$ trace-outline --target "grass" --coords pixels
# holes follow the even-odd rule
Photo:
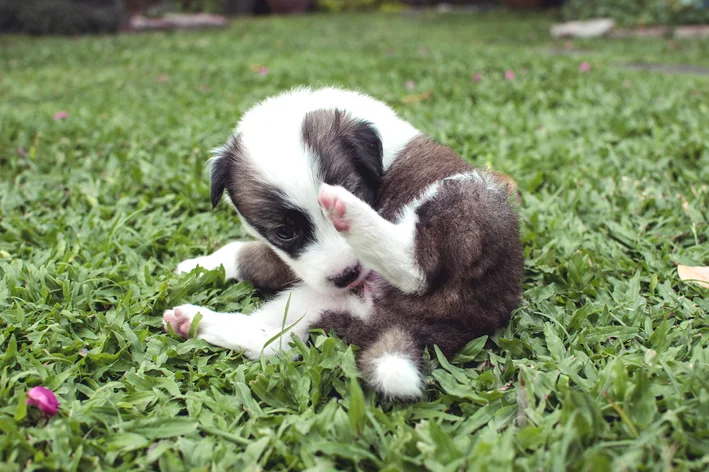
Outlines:
[[[622,40],[573,43],[578,54],[556,54],[561,45],[548,39],[549,17],[425,15],[389,16],[323,16],[236,21],[228,30],[178,34],[162,33],[74,39],[0,37],[0,470],[436,470],[705,470],[709,465],[709,291],[678,280],[674,264],[709,264],[709,76],[671,75],[622,68],[623,62],[683,63],[709,67],[709,41]],[[179,278],[171,274],[178,261],[211,251],[244,233],[228,207],[210,210],[205,162],[210,149],[224,140],[242,112],[261,98],[295,85],[322,83],[359,88],[392,103],[406,119],[479,165],[490,165],[515,177],[522,191],[521,221],[527,262],[524,301],[507,330],[475,341],[451,360],[429,351],[426,400],[411,405],[382,402],[356,380],[354,350],[335,338],[314,334],[312,343],[294,345],[302,359],[279,358],[254,361],[196,340],[181,341],[161,331],[161,311],[183,302],[248,313],[261,300],[248,283],[225,283],[219,271]],[[48,421],[23,405],[26,390],[40,384],[55,390],[61,403],[59,414]],[[69,118],[55,121],[53,115],[64,109]],[[502,79],[507,69],[517,72],[514,80]],[[588,73],[578,70],[582,60],[591,64]]]

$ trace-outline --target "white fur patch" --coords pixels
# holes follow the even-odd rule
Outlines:
[[[484,183],[487,189],[491,191],[502,191],[504,190],[503,186],[489,175],[483,174],[476,170],[472,170],[472,171],[464,173],[457,174],[443,179],[443,181],[471,181],[477,183]]]
[[[421,133],[410,124],[397,116],[393,109],[384,103],[369,96],[355,91],[327,87],[319,89],[298,88],[267,99],[250,109],[243,117],[236,130],[244,135],[266,136],[275,146],[279,145],[278,141],[283,141],[282,135],[276,140],[272,139],[274,129],[278,129],[283,134],[285,124],[294,135],[300,132],[303,119],[307,113],[321,109],[338,109],[348,112],[353,118],[370,122],[379,132],[383,148],[383,168],[386,170],[400,152],[410,141]],[[282,160],[284,155],[273,155],[275,159]],[[248,142],[246,148],[251,149]],[[259,158],[264,155],[259,152]]]
[[[178,264],[175,273],[180,274],[188,273],[198,266],[208,270],[213,270],[223,266],[225,270],[225,280],[239,279],[239,269],[237,266],[237,255],[239,251],[245,243],[241,242],[233,242],[226,245],[215,252],[209,255],[186,260]]]
[[[404,355],[397,353],[387,353],[374,361],[374,370],[370,382],[378,391],[388,397],[402,399],[410,399],[420,397],[422,393],[423,381],[414,363]]]

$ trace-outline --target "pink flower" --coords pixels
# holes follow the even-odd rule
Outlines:
[[[46,415],[48,416],[52,416],[57,413],[59,403],[56,397],[52,391],[42,386],[36,386],[29,390],[27,394],[27,399],[26,401],[27,405],[32,405],[36,407]]]
[[[482,77],[480,73],[476,73],[472,75],[472,80],[475,82],[480,82],[482,78]]]
[[[257,70],[257,74],[261,76],[265,76],[268,75],[269,69],[265,66],[260,66]]]
[[[590,71],[591,67],[589,63],[585,61],[579,65],[579,71],[583,72],[587,72]]]
[[[22,157],[24,157],[28,154],[27,153],[24,148],[18,148],[17,151],[18,155]]]
[[[505,80],[514,80],[516,76],[515,72],[512,70],[507,70],[504,75]]]
[[[69,116],[67,111],[59,111],[54,115],[53,119],[56,121],[68,118],[68,116]]]
[[[416,83],[412,80],[408,80],[407,82],[406,80],[405,86],[407,89],[412,90],[416,88]]]

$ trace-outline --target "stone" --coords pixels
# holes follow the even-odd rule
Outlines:
[[[675,38],[682,39],[709,38],[709,25],[689,25],[685,26],[679,26],[675,29],[674,36]]]
[[[130,19],[129,30],[137,31],[156,30],[193,29],[220,27],[225,27],[228,23],[228,19],[224,16],[200,13],[198,14],[187,14],[169,13],[160,18],[151,18],[140,15],[135,15]]]
[[[593,38],[605,36],[611,33],[615,27],[615,23],[612,19],[606,18],[593,19],[582,21],[574,21],[553,25],[551,29],[551,35],[555,38]]]

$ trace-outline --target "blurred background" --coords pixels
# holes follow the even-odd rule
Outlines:
[[[436,10],[446,12],[485,10],[499,8],[524,11],[544,9],[553,9],[559,20],[573,20],[600,17],[612,19],[618,25],[628,27],[681,24],[689,25],[709,22],[709,0],[451,0],[444,2],[433,0],[0,0],[0,32],[36,34],[70,35],[163,29],[184,29],[223,26],[229,17],[253,15],[288,15],[315,12],[331,13],[361,11],[393,12],[411,10]]]

